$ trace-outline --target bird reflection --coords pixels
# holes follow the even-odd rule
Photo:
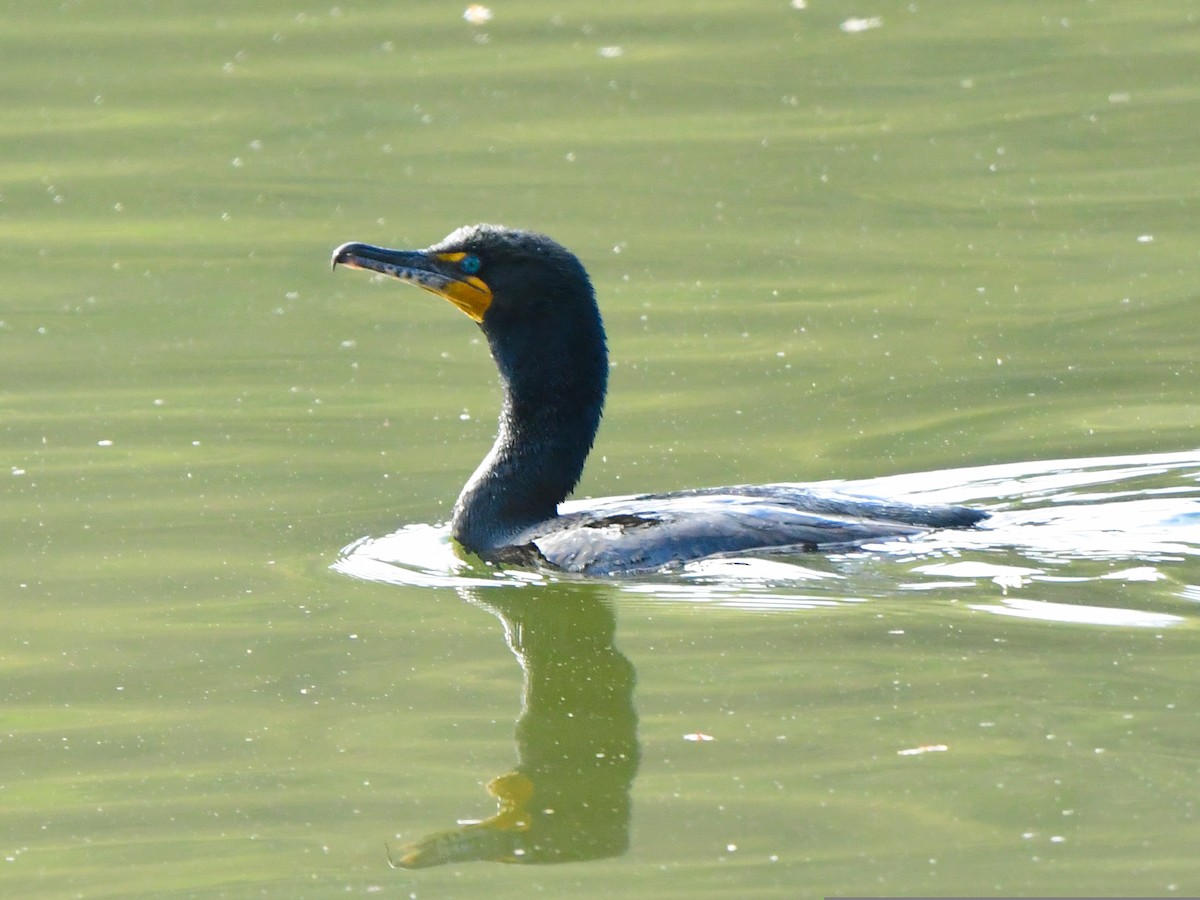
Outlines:
[[[499,802],[496,814],[487,819],[440,831],[401,847],[389,849],[389,861],[398,868],[421,868],[473,860],[534,864],[590,860],[620,855],[627,849],[631,806],[630,791],[640,758],[633,701],[635,673],[630,661],[614,646],[615,620],[612,608],[583,585],[569,594],[563,591],[492,590],[464,597],[502,620],[508,644],[524,670],[522,710],[514,728],[519,760],[513,771],[491,779],[486,790]]]

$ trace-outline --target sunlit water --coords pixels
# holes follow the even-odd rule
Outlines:
[[[1194,0],[1117,3],[728,3],[491,4],[487,22],[463,21],[464,4],[31,3],[6,9],[0,168],[0,407],[3,625],[0,629],[0,897],[689,897],[1200,895],[1197,460],[1197,444],[1197,151],[1200,141],[1200,10]],[[843,553],[715,559],[629,580],[490,568],[457,555],[443,530],[438,523],[493,436],[495,372],[472,323],[426,294],[329,274],[328,251],[346,239],[417,247],[475,220],[546,230],[585,259],[604,311],[614,366],[610,406],[582,490],[595,496],[715,484],[938,471],[838,485],[872,493],[972,503],[993,511],[985,526]],[[585,719],[641,754],[600,793],[627,814],[593,822],[587,864],[503,867],[476,861],[396,872],[410,847],[521,799],[517,762],[547,761],[574,732],[550,726],[531,744],[527,685],[539,671],[557,688],[621,685],[621,711],[599,695],[539,711]],[[517,853],[495,844],[435,840],[441,860]]]
[[[852,552],[824,555],[816,565],[811,555],[745,555],[696,561],[651,577],[618,580],[616,589],[641,601],[709,603],[747,608],[786,610],[929,591],[963,591],[977,585],[1001,588],[994,600],[971,608],[1007,615],[1066,622],[1157,627],[1184,624],[1185,616],[1160,608],[1163,596],[1200,603],[1200,585],[1180,582],[1174,570],[1183,559],[1200,555],[1200,451],[1182,453],[1033,462],[922,473],[835,484],[848,492],[929,502],[962,503],[990,510],[991,517],[974,529],[936,531],[915,537],[869,544]],[[445,526],[414,524],[382,537],[361,539],[345,549],[333,568],[356,578],[412,586],[468,589],[545,583],[576,576],[486,566],[460,555]],[[1088,582],[1147,584],[1143,603],[1131,608],[1056,602],[1056,585]],[[880,570],[893,582],[881,586]]]

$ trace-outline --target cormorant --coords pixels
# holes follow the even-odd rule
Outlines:
[[[804,550],[830,549],[939,528],[972,526],[988,514],[960,506],[906,504],[785,484],[713,488],[590,501],[584,511],[559,512],[559,505],[577,485],[598,428],[606,393],[608,366],[605,334],[590,279],[577,256],[543,234],[490,225],[463,226],[426,250],[396,250],[349,242],[335,249],[331,263],[381,273],[416,285],[449,300],[481,327],[500,375],[504,397],[494,446],[467,482],[454,506],[450,530],[463,547],[490,561],[552,566],[567,571],[606,576],[639,572],[710,556],[773,548]]]

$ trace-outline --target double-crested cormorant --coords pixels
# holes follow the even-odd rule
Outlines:
[[[425,250],[395,250],[347,242],[335,250],[331,263],[378,272],[414,284],[447,299],[480,325],[503,382],[503,402],[495,444],[463,488],[452,513],[452,535],[467,549],[488,560],[553,566],[567,571],[606,575],[644,571],[703,557],[770,548],[825,549],[938,528],[971,526],[987,514],[960,506],[906,504],[782,484],[714,488],[596,500],[584,511],[559,512],[558,508],[578,482],[599,425],[606,393],[608,366],[605,334],[589,277],[576,256],[543,234],[478,224],[458,230]]]

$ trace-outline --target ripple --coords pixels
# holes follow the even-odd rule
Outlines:
[[[1044,621],[1128,627],[1164,628],[1185,622],[1183,617],[1162,613],[1155,613],[1128,609],[1056,603],[1013,598],[1005,600],[1002,604],[984,605],[972,605],[972,609],[1015,617],[1037,619]]]
[[[364,538],[343,549],[332,569],[359,579],[418,588],[474,590],[586,583],[608,585],[613,593],[634,602],[680,603],[762,611],[819,610],[922,593],[973,601],[961,605],[964,610],[1051,622],[1122,627],[1173,627],[1194,619],[1200,592],[1196,560],[1200,555],[1200,450],[1181,453],[1044,461],[909,474],[855,482],[826,482],[816,486],[930,502],[967,503],[989,508],[993,517],[976,529],[939,531],[910,538],[876,542],[840,554],[759,554],[703,559],[645,577],[599,580],[555,572],[494,567],[462,552],[444,525],[413,524],[385,536]],[[1079,585],[1107,586],[1103,602],[1073,603]]]

